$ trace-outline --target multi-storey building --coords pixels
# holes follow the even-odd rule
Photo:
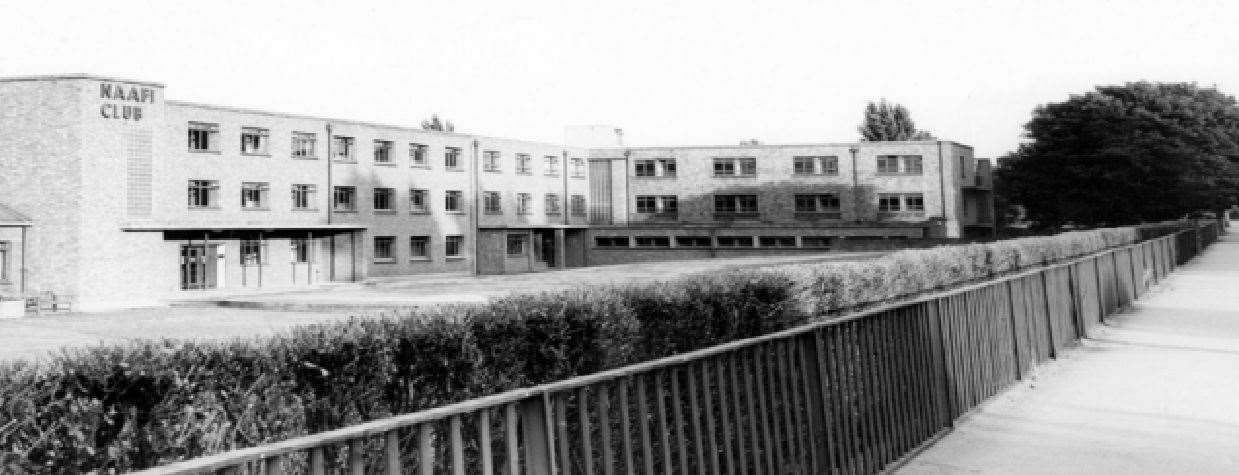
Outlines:
[[[2,79],[0,83],[0,202],[8,208],[0,208],[0,294],[29,293],[39,289],[74,295],[82,308],[155,303],[186,290],[271,288],[356,280],[364,277],[436,272],[502,273],[584,265],[588,181],[587,150],[554,145],[344,120],[327,119],[164,100],[162,84],[79,75]]]
[[[640,148],[611,147],[591,149],[591,265],[638,260],[823,250],[844,247],[898,246],[891,239],[983,237],[993,235],[992,195],[988,159],[975,159],[971,147],[948,141],[917,142],[870,142],[829,144],[656,147]]]

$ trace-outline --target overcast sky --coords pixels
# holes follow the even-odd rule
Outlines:
[[[164,82],[170,99],[415,126],[434,111],[456,123],[459,131],[560,143],[565,124],[610,124],[624,128],[629,145],[728,144],[755,137],[766,143],[855,141],[864,103],[881,97],[907,105],[917,125],[942,138],[975,146],[978,156],[999,156],[1016,147],[1032,108],[1101,85],[1135,80],[1194,81],[1233,94],[1239,90],[1239,9],[1224,2],[996,1],[732,2],[614,1],[402,2],[211,2],[3,2],[4,26],[0,28],[0,76],[80,72]]]

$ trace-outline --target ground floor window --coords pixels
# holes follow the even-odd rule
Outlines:
[[[242,266],[259,265],[267,264],[266,251],[265,253],[266,243],[259,240],[240,240],[240,261]]]
[[[507,234],[507,248],[506,252],[508,256],[517,257],[525,255],[528,241],[528,235],[524,234]]]
[[[290,245],[292,258],[292,262],[300,264],[308,263],[311,261],[310,254],[311,250],[310,240],[305,238],[295,238],[290,240]]]
[[[636,247],[647,248],[665,248],[670,247],[670,238],[663,236],[637,236],[635,240]]]
[[[702,247],[706,248],[711,247],[712,241],[710,237],[706,236],[676,236],[676,247]]]
[[[793,236],[760,236],[759,241],[761,247],[796,247],[796,238]]]
[[[427,236],[410,236],[410,259],[428,259],[429,257],[428,247],[429,237]]]
[[[393,247],[394,241],[394,237],[390,236],[376,236],[374,239],[374,245],[373,254],[375,262],[393,262],[395,257]]]
[[[719,236],[717,238],[719,247],[754,247],[753,239],[751,236]]]
[[[629,238],[626,236],[600,236],[595,238],[595,243],[596,247],[607,248],[629,248]]]
[[[831,247],[831,238],[824,236],[803,236],[801,239],[802,247],[807,248],[813,248],[826,249]]]
[[[459,257],[462,255],[463,239],[463,235],[450,235],[445,237],[445,253],[446,257]]]

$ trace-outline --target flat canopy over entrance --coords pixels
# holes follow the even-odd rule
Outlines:
[[[0,203],[0,226],[21,226],[26,227],[32,225],[31,219],[6,206],[2,203]]]

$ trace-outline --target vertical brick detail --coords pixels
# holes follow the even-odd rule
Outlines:
[[[152,132],[147,129],[131,129],[126,132],[125,141],[125,148],[127,168],[126,201],[127,216],[131,218],[150,218],[152,213]]]

